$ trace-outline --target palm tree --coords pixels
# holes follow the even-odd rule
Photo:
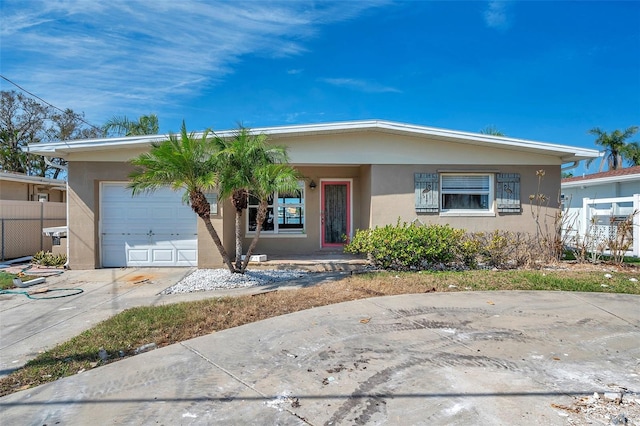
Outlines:
[[[640,142],[631,142],[626,144],[623,150],[622,154],[623,158],[627,160],[630,164],[630,166],[640,166]]]
[[[495,126],[487,126],[487,127],[481,130],[480,133],[482,134],[495,136],[504,137],[505,135],[502,131],[498,130]]]
[[[140,116],[137,121],[131,121],[125,116],[119,117],[115,116],[103,125],[103,131],[105,136],[112,132],[117,136],[152,135],[157,134],[159,131],[158,117],[154,114]]]
[[[599,171],[602,171],[604,160],[608,161],[609,170],[615,170],[623,166],[623,153],[625,150],[626,140],[635,134],[638,130],[638,126],[631,126],[623,132],[616,130],[609,134],[597,127],[589,130],[589,133],[597,136],[595,144],[604,148],[604,157],[601,163]],[[594,159],[591,159],[586,162],[587,168]]]
[[[216,138],[218,152],[217,156],[220,173],[219,186],[219,194],[222,199],[229,197],[235,210],[235,264],[236,272],[244,272],[242,264],[242,213],[247,207],[250,194],[256,191],[260,192],[257,198],[262,201],[261,185],[269,179],[259,174],[267,172],[261,168],[271,164],[284,164],[289,161],[285,147],[267,145],[267,135],[261,134],[254,134],[247,128],[240,126],[233,136],[229,138]],[[278,181],[277,176],[273,176],[274,182]]]
[[[189,203],[194,212],[202,219],[224,262],[232,273],[234,268],[224,247],[210,219],[210,204],[205,196],[205,192],[216,187],[219,181],[219,175],[216,168],[216,156],[217,147],[210,130],[206,130],[200,136],[193,133],[188,134],[183,120],[180,136],[170,134],[169,139],[158,143],[153,143],[149,152],[142,154],[130,161],[137,168],[130,174],[131,182],[129,186],[133,191],[133,195],[143,192],[152,192],[162,187],[169,187],[175,191],[185,190],[183,200]]]
[[[245,271],[249,262],[250,258],[257,243],[268,211],[268,198],[277,192],[281,196],[284,194],[294,194],[301,189],[299,187],[300,176],[297,170],[287,164],[273,163],[269,163],[260,166],[254,170],[253,184],[250,195],[259,200],[256,223],[256,230],[240,269],[241,274]]]

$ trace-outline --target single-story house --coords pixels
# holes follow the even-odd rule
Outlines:
[[[29,176],[24,174],[2,171],[0,171],[0,200],[31,201],[66,202],[66,182],[61,180],[37,176]]]
[[[572,240],[578,235],[582,238],[596,234],[601,238],[615,237],[617,223],[626,219],[635,211],[640,211],[640,166],[634,166],[615,170],[561,179],[561,184],[565,218],[566,220],[565,231]],[[631,236],[632,242],[628,255],[640,256],[640,213],[634,217],[633,232]]]
[[[269,136],[270,143],[287,146],[291,162],[305,178],[297,194],[274,194],[268,222],[256,250],[259,254],[298,255],[341,249],[345,236],[352,236],[355,230],[419,219],[422,223],[446,224],[471,231],[512,230],[534,232],[536,226],[529,209],[529,195],[538,192],[538,170],[546,171],[539,190],[553,200],[547,209],[557,210],[562,165],[598,156],[595,150],[541,142],[434,128],[393,122],[373,120],[252,129]],[[166,190],[134,198],[126,187],[128,176],[132,169],[129,160],[148,150],[151,142],[166,139],[166,135],[156,135],[42,143],[29,146],[29,152],[50,157],[62,157],[68,161],[69,201],[69,267],[77,269],[130,266],[196,266],[205,268],[221,266],[221,259],[202,222],[181,201],[181,194]],[[233,254],[234,238],[234,212],[228,200],[218,200],[216,194],[210,194],[214,212],[212,220],[227,250]],[[250,205],[245,216],[244,243],[246,251],[255,230],[256,206]],[[219,137],[231,137],[236,130],[217,132]]]
[[[561,182],[562,192],[567,203],[567,207],[574,208],[572,207],[582,208],[582,199],[587,198],[593,199],[604,198],[626,197],[631,196],[640,192],[640,165],[624,168],[580,176],[563,178]]]

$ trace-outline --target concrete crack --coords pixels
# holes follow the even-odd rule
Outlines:
[[[261,396],[265,401],[265,402],[273,399],[267,395],[256,388],[228,370],[219,365],[195,349],[191,347],[183,342],[180,342],[180,345],[184,347],[201,358],[239,383]],[[283,407],[283,410],[294,416],[306,424],[311,426],[315,426],[305,418],[298,414],[294,411],[286,407]]]

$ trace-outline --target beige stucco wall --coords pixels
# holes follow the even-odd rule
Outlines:
[[[561,161],[558,157],[532,152],[525,152],[505,146],[501,147],[481,145],[461,141],[443,140],[433,137],[421,137],[370,131],[366,132],[353,132],[324,135],[306,135],[302,137],[292,137],[272,138],[272,142],[288,146],[291,164],[334,164],[338,165],[383,164],[389,165],[398,164],[461,164],[484,165],[500,164],[523,165],[537,164],[552,165],[560,165]]]
[[[326,179],[342,179],[351,181],[352,203],[352,230],[363,226],[362,222],[363,212],[368,215],[369,208],[368,197],[364,198],[370,183],[363,183],[362,174],[363,167],[358,166],[334,166],[328,167],[306,166],[298,166],[299,171],[306,178],[305,195],[305,233],[289,235],[270,235],[263,232],[256,247],[255,253],[273,255],[313,253],[321,249],[321,225],[320,220],[321,204],[321,182]],[[247,234],[243,241],[243,251],[247,250],[251,242],[253,235]],[[317,187],[313,190],[308,186],[312,180],[316,183]],[[246,228],[246,216],[243,220],[243,233]]]
[[[549,206],[544,208],[541,213],[542,219],[547,214],[553,216],[556,209],[560,187],[560,166],[474,166],[453,164],[445,166],[425,165],[372,165],[371,227],[397,223],[398,219],[402,222],[410,222],[418,218],[422,223],[445,224],[472,232],[479,231],[505,230],[527,232],[535,232],[536,226],[532,216],[529,195],[538,193],[538,183],[537,170],[544,169],[545,175],[540,187],[540,193],[548,196],[550,201]],[[442,170],[463,172],[486,171],[505,173],[520,173],[521,183],[520,190],[522,213],[497,213],[493,216],[449,216],[438,213],[415,213],[414,173],[434,173]]]
[[[300,165],[330,165],[397,164],[460,164],[483,165],[501,164],[522,165],[538,164],[543,165],[560,165],[562,160],[556,155],[544,155],[532,148],[529,153],[524,147],[515,148],[506,144],[502,146],[495,145],[491,146],[483,145],[477,142],[454,139],[445,139],[435,136],[396,134],[384,131],[350,131],[327,134],[283,135],[269,135],[270,143],[288,147],[290,163]],[[72,162],[81,162],[98,160],[108,162],[126,162],[144,152],[148,148],[121,146],[88,151],[69,153],[66,159]]]
[[[129,164],[123,163],[97,162],[70,162],[68,171],[69,191],[68,197],[69,209],[69,217],[68,242],[70,254],[69,259],[69,268],[74,269],[92,269],[101,267],[99,236],[99,217],[100,213],[99,198],[100,181],[126,181],[128,173],[132,170]]]
[[[560,170],[559,166],[489,166],[448,165],[446,170],[516,172],[521,174],[521,195],[523,210],[522,214],[497,214],[493,217],[444,217],[437,214],[424,214],[416,215],[414,205],[414,172],[426,173],[441,170],[441,166],[415,165],[363,165],[359,166],[299,166],[299,170],[306,179],[305,208],[305,234],[289,236],[263,234],[254,252],[270,255],[279,255],[311,253],[321,250],[320,198],[322,179],[343,179],[352,181],[352,231],[372,226],[396,223],[399,217],[403,221],[411,221],[417,217],[425,223],[447,223],[454,227],[475,231],[480,230],[506,229],[533,232],[535,224],[530,213],[528,195],[536,192],[538,183],[535,170],[544,168],[547,174],[542,182],[541,192],[550,195],[554,207],[559,188]],[[132,168],[127,162],[71,162],[69,172],[69,225],[70,267],[74,269],[91,269],[100,267],[100,248],[99,229],[100,199],[99,190],[101,181],[125,181]],[[234,254],[234,210],[228,200],[220,200],[217,215],[212,216],[212,221],[232,259]],[[222,266],[222,260],[202,221],[198,219],[198,267],[209,268]],[[245,252],[250,243],[252,235],[243,237],[243,247]],[[308,185],[312,179],[318,186],[311,190]],[[243,218],[243,234],[246,228],[246,211]]]
[[[398,219],[409,222],[417,218],[424,223],[446,224],[473,232],[477,231],[508,230],[535,233],[536,224],[531,213],[530,194],[541,193],[549,197],[549,205],[541,210],[540,218],[552,218],[556,210],[560,186],[560,167],[547,165],[522,166],[478,165],[465,165],[456,164],[443,167],[439,165],[364,165],[357,167],[319,167],[299,166],[308,181],[313,180],[319,185],[315,190],[310,190],[307,181],[306,214],[306,234],[302,236],[269,236],[264,233],[257,245],[256,253],[278,255],[312,253],[321,250],[320,199],[320,183],[323,178],[353,178],[352,194],[353,218],[352,232],[358,229],[397,223]],[[430,173],[445,170],[443,169],[463,172],[484,171],[507,173],[521,173],[521,213],[497,213],[492,217],[476,216],[465,216],[455,217],[435,214],[416,214],[414,195],[414,173]],[[535,171],[545,169],[545,175],[538,189],[538,178]],[[248,235],[244,240],[244,250],[248,248],[250,239]]]
[[[352,231],[372,226],[396,223],[398,219],[412,221],[417,217],[425,223],[444,223],[471,231],[482,230],[507,229],[533,232],[535,224],[530,212],[528,195],[537,192],[538,181],[535,173],[539,168],[547,171],[541,190],[550,197],[552,206],[555,207],[560,185],[560,157],[512,149],[507,146],[483,146],[458,140],[441,140],[434,136],[424,137],[401,135],[382,132],[348,132],[325,135],[309,135],[272,138],[272,142],[288,146],[291,161],[307,179],[305,198],[305,234],[290,236],[263,234],[255,252],[275,255],[311,253],[321,250],[320,196],[322,179],[349,179],[352,183]],[[519,214],[500,214],[490,217],[454,217],[437,214],[416,214],[414,203],[414,173],[436,172],[441,169],[467,171],[486,171],[521,174],[521,196],[523,211]],[[141,153],[141,148],[131,149],[121,148],[102,151],[72,153],[66,158],[70,161],[69,176],[70,189],[69,198],[70,218],[69,243],[71,254],[71,268],[82,269],[100,267],[99,238],[99,189],[101,181],[126,181],[131,168],[127,161]],[[228,200],[220,200],[217,214],[212,220],[230,256],[234,256],[234,211]],[[221,258],[202,221],[198,220],[198,267],[217,267],[222,265]],[[243,250],[248,248],[252,235],[244,235]],[[313,179],[317,189],[311,190],[307,184]],[[242,231],[246,231],[246,211]],[[90,160],[101,158],[99,162]]]
[[[372,185],[372,165],[364,165],[360,167],[361,181],[361,212],[360,216],[359,227],[368,227],[371,222],[371,207]]]
[[[31,193],[29,185],[24,183],[7,181],[0,181],[0,199],[6,200],[34,201],[30,198]]]
[[[205,226],[204,221],[198,218],[197,222],[198,242],[198,267],[203,268],[222,267],[224,263],[219,251]],[[234,252],[233,248],[234,244],[233,237],[233,217],[229,220],[223,221],[223,212],[233,213],[233,209],[229,201],[219,200],[217,214],[211,216],[212,223],[222,241],[231,260],[233,260],[233,256]],[[232,214],[227,214],[227,216],[232,216]]]
[[[28,183],[0,180],[0,200],[36,201],[38,201],[37,194],[44,193],[49,195],[48,202],[64,202],[64,200],[65,191],[49,188],[44,188],[40,185]],[[65,182],[61,181],[61,186],[65,186]]]
[[[100,204],[100,182],[127,181],[130,173],[133,169],[129,163],[123,162],[82,162],[76,161],[70,163],[68,176],[69,182],[69,224],[68,241],[70,254],[69,265],[71,269],[92,269],[101,267],[100,241],[99,236]],[[198,261],[199,267],[209,267],[222,264],[221,258],[202,221],[198,218]],[[222,239],[226,240],[222,230],[222,208],[219,208],[219,214],[211,218]]]

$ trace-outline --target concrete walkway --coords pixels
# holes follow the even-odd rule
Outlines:
[[[408,295],[367,299],[312,309],[243,326],[162,348],[0,399],[2,424],[65,425],[98,424],[186,424],[353,425],[372,424],[413,425],[525,424],[564,425],[574,413],[567,409],[581,397],[606,392],[640,393],[640,296],[607,294],[550,292],[463,292]],[[114,295],[126,291],[133,301],[144,294],[113,284]],[[80,306],[79,299],[64,306],[51,306],[50,314],[60,312],[60,307]],[[105,304],[130,304],[126,296]]]

